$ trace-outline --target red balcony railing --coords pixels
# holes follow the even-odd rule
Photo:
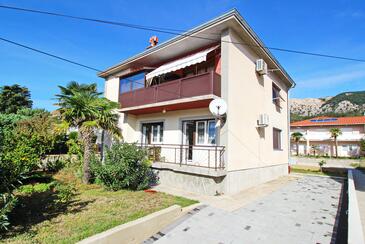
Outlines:
[[[122,108],[126,108],[130,107],[143,105],[150,104],[167,101],[178,99],[204,95],[213,95],[220,96],[221,90],[220,75],[214,72],[210,72],[208,73],[201,74],[191,77],[183,78],[167,82],[157,85],[149,87],[143,88],[128,92],[120,94],[119,101],[121,104]]]

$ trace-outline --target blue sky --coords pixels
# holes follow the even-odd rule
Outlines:
[[[130,23],[186,30],[205,22],[233,8],[239,11],[267,46],[292,49],[365,59],[365,0],[356,0],[258,1],[237,1],[233,0],[199,1],[194,0],[176,1],[164,1],[72,0],[0,0],[0,4],[58,12],[74,15],[104,19]],[[171,35],[66,19],[0,9],[0,37],[12,40],[62,56],[99,69],[103,69],[145,49],[150,36],[156,34],[161,41],[169,39]],[[63,85],[72,80],[80,82],[97,82],[99,89],[103,90],[103,80],[97,77],[95,72],[41,55],[0,41],[0,85],[17,83],[28,87],[31,91],[35,107],[53,110],[53,99],[58,90],[57,85]],[[291,97],[321,97],[334,95],[344,91],[365,90],[365,63],[320,58],[272,51],[284,67],[297,83],[297,87],[291,91]]]

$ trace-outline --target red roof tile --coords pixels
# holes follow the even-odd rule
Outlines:
[[[318,117],[305,120],[291,123],[292,128],[293,127],[312,126],[335,125],[354,125],[365,124],[365,116],[349,117],[327,117],[321,116],[323,117]]]

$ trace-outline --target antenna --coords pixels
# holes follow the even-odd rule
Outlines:
[[[210,102],[209,107],[210,112],[216,117],[219,118],[223,115],[226,114],[227,110],[227,104],[224,99],[218,98],[219,99],[215,99]]]

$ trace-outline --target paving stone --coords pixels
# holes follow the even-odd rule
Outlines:
[[[323,243],[331,243],[332,234],[337,211],[339,197],[342,185],[342,181],[321,177],[303,177],[291,182],[276,191],[257,200],[233,212],[227,211],[209,206],[202,209],[174,227],[168,229],[167,233],[160,233],[157,240],[153,239],[153,243],[196,243],[200,244],[209,243]]]

